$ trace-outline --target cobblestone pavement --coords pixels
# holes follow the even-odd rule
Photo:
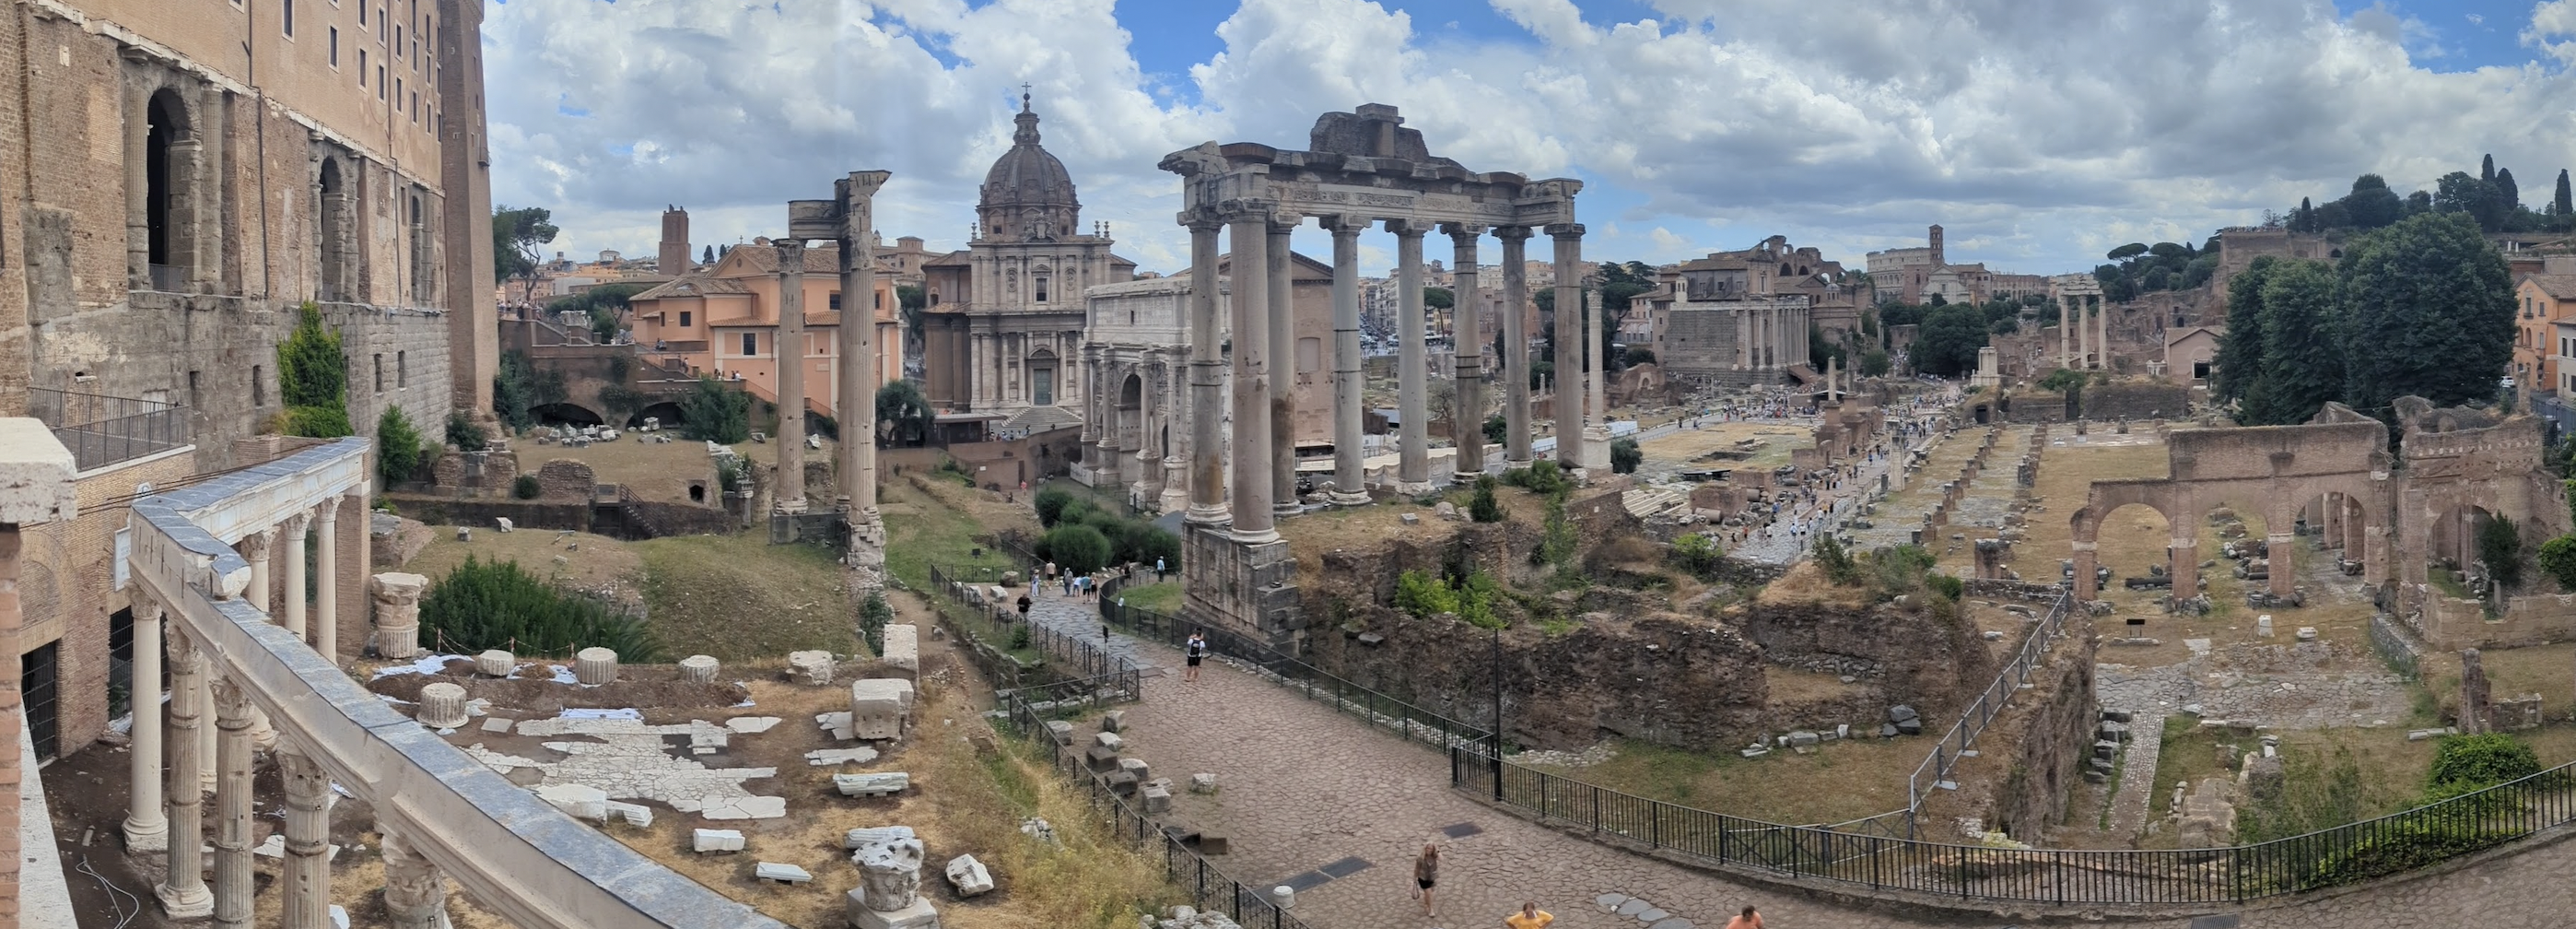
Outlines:
[[[1231,838],[1232,852],[1212,860],[1238,880],[1263,888],[1327,867],[1342,875],[1299,891],[1295,912],[1318,929],[1493,926],[1525,899],[1536,900],[1567,929],[1641,929],[1633,918],[1605,912],[1593,902],[1603,894],[1625,894],[1711,929],[1745,903],[1759,905],[1773,929],[1874,929],[2078,925],[2079,921],[1939,917],[1868,910],[1823,902],[1682,867],[1556,832],[1484,806],[1448,788],[1447,759],[1219,662],[1211,662],[1195,685],[1173,674],[1147,679],[1145,699],[1125,714],[1129,755],[1149,761],[1155,774],[1185,785],[1193,772],[1217,773],[1221,789],[1213,796],[1179,793],[1174,810],[1179,821]],[[2362,925],[2538,929],[2576,924],[2576,883],[2563,878],[2576,864],[2576,841],[2429,878],[2389,884],[2302,906],[2249,910],[2234,922],[2167,919],[2122,923],[2152,929],[2323,929]],[[1411,860],[1427,840],[1443,845],[1438,920],[1425,918],[1408,894]],[[1140,650],[1167,667],[1180,664],[1170,649],[1148,644]]]
[[[1029,619],[1033,624],[1064,635],[1084,637],[1099,645],[1102,626],[1099,616],[1098,594],[1066,596],[1059,587],[1042,587],[1033,596]],[[1141,651],[1136,640],[1122,632],[1113,632],[1107,641],[1106,649],[1110,654],[1132,661],[1140,668],[1150,668],[1160,663],[1156,657]]]

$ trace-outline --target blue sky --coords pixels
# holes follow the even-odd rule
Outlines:
[[[2197,240],[2308,196],[2330,198],[2367,170],[2411,191],[2492,151],[2534,200],[2576,155],[2576,1],[2161,0],[2157,3],[2036,5],[2016,0],[1822,1],[1755,7],[1728,0],[794,0],[759,5],[705,0],[516,0],[490,6],[486,32],[497,201],[555,209],[565,252],[650,252],[663,203],[689,206],[698,243],[726,243],[777,230],[786,199],[820,196],[834,174],[866,167],[896,172],[879,205],[883,235],[922,235],[937,247],[959,247],[983,169],[1005,146],[1020,84],[1031,83],[1049,147],[1075,175],[1089,220],[1111,221],[1122,251],[1155,271],[1179,267],[1176,182],[1153,167],[1163,153],[1213,139],[1299,146],[1317,114],[1370,102],[1398,105],[1435,151],[1478,169],[1582,178],[1587,257],[1670,262],[1780,234],[1856,265],[1867,250],[1917,244],[1926,224],[1944,224],[1952,257],[2030,274],[2083,270],[2123,241]],[[1371,236],[1366,260],[1383,269],[1391,240]]]

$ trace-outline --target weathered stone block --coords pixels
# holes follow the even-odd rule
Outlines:
[[[848,830],[845,835],[844,848],[854,850],[873,844],[882,844],[916,837],[915,831],[909,826],[883,826]]]
[[[602,685],[616,681],[618,669],[618,655],[613,649],[595,646],[579,650],[575,658],[575,675],[578,682],[585,685]]]
[[[911,624],[890,624],[883,628],[883,659],[886,664],[897,670],[898,676],[917,679],[920,665],[918,627]]]
[[[832,683],[836,670],[836,662],[830,652],[819,650],[792,651],[789,657],[789,678],[796,683],[808,685],[827,685]]]
[[[1211,773],[1196,773],[1191,776],[1191,785],[1190,790],[1195,793],[1212,794],[1217,791],[1217,776]]]
[[[804,868],[791,864],[767,862],[758,862],[755,867],[755,875],[757,879],[772,881],[783,884],[800,884],[812,882],[813,876]]]
[[[910,681],[891,678],[873,678],[854,681],[851,688],[852,726],[854,737],[862,739],[900,739],[907,729],[908,710],[912,701],[913,687]]]
[[[864,888],[849,891],[845,905],[845,916],[851,929],[938,929],[940,924],[936,911],[928,901],[916,898],[911,904],[892,911],[876,911],[865,904]]]
[[[535,792],[538,797],[566,814],[576,818],[596,821],[606,818],[608,799],[606,793],[598,788],[579,784],[553,784],[537,788]]]
[[[1059,720],[1045,722],[1045,727],[1051,739],[1059,746],[1071,746],[1074,730],[1069,722]]]
[[[693,851],[697,853],[732,852],[744,850],[747,845],[743,833],[737,830],[694,829],[692,834],[693,840]]]
[[[992,891],[995,886],[987,869],[971,853],[954,857],[945,867],[945,875],[960,897],[971,897]]]
[[[1123,738],[1116,733],[1108,732],[1100,732],[1095,734],[1095,744],[1100,747],[1107,748],[1113,751],[1123,750]]]
[[[861,797],[878,797],[889,796],[907,789],[909,785],[909,775],[906,771],[863,774],[835,774],[832,778],[836,789],[842,796]]]
[[[1115,733],[1123,731],[1123,724],[1124,710],[1112,710],[1105,713],[1101,719],[1100,731]]]

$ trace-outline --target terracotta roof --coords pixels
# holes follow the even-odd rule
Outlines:
[[[2557,299],[2576,299],[2576,274],[2531,274],[2526,278],[2544,293]]]
[[[706,325],[715,328],[771,328],[777,326],[773,320],[752,316],[738,316],[709,321]],[[840,321],[840,310],[810,311],[805,314],[806,327],[837,326]]]
[[[693,272],[688,275],[634,295],[630,300],[645,300],[671,297],[700,296],[718,294],[744,295],[751,292],[747,287],[732,279],[711,277],[701,272]]]
[[[775,325],[765,320],[751,316],[742,316],[709,321],[705,324],[712,328],[759,327]]]
[[[920,266],[924,268],[935,267],[964,266],[968,265],[971,252],[967,250],[959,250],[949,252],[940,256],[924,261]]]
[[[838,275],[838,242],[823,240],[809,244],[803,251],[804,273]],[[727,257],[739,253],[750,271],[756,274],[774,274],[778,272],[777,252],[774,247],[758,245],[740,245],[728,252]]]

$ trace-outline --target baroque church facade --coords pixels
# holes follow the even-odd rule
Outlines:
[[[1082,398],[1080,386],[1086,288],[1135,278],[1135,262],[1113,254],[1105,226],[1081,227],[1077,191],[1063,163],[1040,145],[1039,119],[1025,93],[1011,146],[991,167],[979,192],[976,225],[968,248],[925,261],[921,269],[928,308],[922,313],[924,393],[945,422],[980,420],[1001,436],[1017,436],[1082,424]]]

